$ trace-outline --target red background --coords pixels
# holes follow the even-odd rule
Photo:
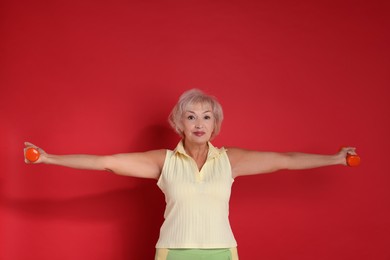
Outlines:
[[[218,97],[224,108],[225,118],[221,133],[213,143],[218,146],[233,146],[261,150],[335,153],[341,145],[356,145],[363,163],[357,168],[337,166],[301,171],[282,171],[272,174],[238,178],[233,187],[230,219],[238,242],[241,259],[318,259],[390,259],[390,200],[388,158],[390,124],[389,119],[389,67],[389,1],[160,1],[18,1],[4,0],[0,8],[0,66],[1,166],[0,260],[34,259],[79,260],[153,259],[155,245],[163,218],[164,200],[154,181],[119,176],[102,172],[84,171],[44,165],[29,166],[23,163],[23,141],[31,141],[53,154],[80,153],[105,154],[163,148],[174,148],[179,139],[169,128],[166,118],[181,93],[190,88],[199,88]]]

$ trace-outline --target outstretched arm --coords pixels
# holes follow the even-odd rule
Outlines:
[[[55,155],[46,153],[43,149],[37,147],[30,143],[25,143],[25,150],[31,147],[38,149],[40,156],[38,160],[33,163],[43,163],[79,169],[96,170],[103,170],[127,176],[158,179],[165,159],[166,150],[156,150],[139,153],[133,153],[109,155],[102,156],[81,154],[63,155]],[[25,159],[25,163],[30,163],[26,158]]]
[[[334,165],[346,165],[346,158],[347,154],[356,154],[355,148],[347,147],[340,150],[337,154],[331,155],[310,154],[294,152],[287,153],[267,152],[263,152],[253,151],[236,148],[228,148],[228,153],[233,173],[233,177],[273,172],[278,170],[287,169],[291,170],[306,169]]]

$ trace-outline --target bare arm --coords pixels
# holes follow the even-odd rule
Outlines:
[[[133,153],[109,155],[104,156],[80,154],[66,155],[55,155],[46,153],[45,151],[27,142],[25,150],[29,147],[34,147],[38,149],[40,153],[40,158],[34,163],[43,163],[79,169],[96,170],[103,170],[127,176],[158,179],[165,159],[166,150],[156,150],[139,153]]]
[[[332,155],[311,154],[294,152],[288,153],[264,152],[253,151],[236,148],[229,148],[228,153],[233,173],[233,177],[273,172],[279,170],[286,169],[291,170],[306,169],[334,165],[346,165],[346,159],[347,154],[355,154],[355,148],[348,147],[342,149],[339,153]]]

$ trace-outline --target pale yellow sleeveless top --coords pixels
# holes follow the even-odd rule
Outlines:
[[[231,229],[228,216],[229,214],[229,202],[231,191],[231,187],[234,180],[232,176],[230,163],[225,148],[217,149],[210,142],[207,161],[199,172],[195,161],[191,157],[186,154],[182,142],[180,142],[174,151],[168,150],[166,156],[162,172],[157,184],[165,195],[166,205],[166,209],[164,215],[165,220],[160,231],[160,236],[155,248],[227,248],[236,247],[237,244]]]

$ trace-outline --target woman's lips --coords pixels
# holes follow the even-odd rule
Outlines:
[[[203,136],[205,133],[206,132],[201,131],[197,131],[193,133],[195,134],[194,135],[198,136],[199,137]]]

